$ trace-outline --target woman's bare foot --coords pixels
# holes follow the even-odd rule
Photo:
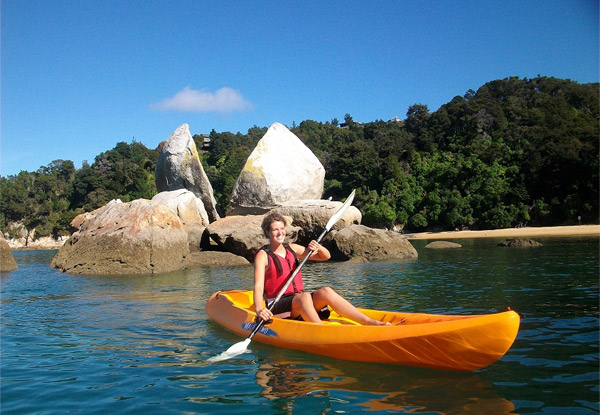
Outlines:
[[[385,322],[377,320],[371,318],[367,318],[367,321],[363,324],[367,325],[380,326],[389,326],[392,324],[389,322]]]

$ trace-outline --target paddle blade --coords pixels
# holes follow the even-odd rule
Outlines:
[[[231,358],[235,357],[246,352],[247,348],[251,341],[251,339],[245,339],[244,341],[236,343],[224,352],[217,356],[211,357],[207,361],[212,363],[227,360]]]
[[[352,203],[355,195],[355,191],[354,189],[340,208],[330,219],[326,225],[325,230],[328,231],[338,222]]]

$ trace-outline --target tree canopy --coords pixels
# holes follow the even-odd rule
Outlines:
[[[426,105],[418,103],[409,107],[404,120],[356,122],[349,113],[344,116],[345,123],[305,120],[290,129],[318,156],[326,171],[324,197],[342,198],[357,188],[356,204],[363,214],[363,223],[372,226],[399,227],[414,231],[433,229],[483,229],[533,225],[553,225],[577,223],[579,216],[585,223],[598,222],[599,152],[599,83],[585,84],[549,77],[527,79],[511,78],[487,82],[476,91],[470,90],[431,112]],[[135,141],[131,143],[120,142],[112,149],[97,156],[92,164],[76,169],[71,161],[57,160],[35,172],[22,172],[14,176],[0,177],[0,230],[9,232],[9,223],[16,223],[28,230],[35,229],[38,236],[70,234],[69,222],[76,214],[97,208],[116,198],[127,201],[139,198],[150,198],[156,193],[154,175],[158,153]],[[235,181],[250,153],[267,128],[254,126],[246,134],[210,131],[210,148],[200,151],[203,165],[212,184],[217,202],[224,208],[228,203]],[[193,137],[201,150],[203,138],[197,135]]]

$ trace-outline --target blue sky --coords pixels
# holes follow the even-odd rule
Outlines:
[[[277,121],[289,126],[307,119],[324,122],[350,114],[358,122],[404,118],[410,104],[427,104],[432,112],[453,98],[492,80],[517,77],[553,76],[583,83],[599,82],[598,4],[597,0],[413,1],[338,1],[62,0],[1,0],[1,119],[0,176],[35,170],[57,159],[72,160],[77,168],[120,141],[138,141],[153,149],[185,121],[193,134],[227,131],[246,133],[252,126],[266,127]]]

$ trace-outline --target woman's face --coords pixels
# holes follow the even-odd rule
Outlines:
[[[269,239],[273,242],[283,243],[286,235],[286,231],[284,222],[280,221],[275,221],[271,223],[270,228],[269,235]]]

